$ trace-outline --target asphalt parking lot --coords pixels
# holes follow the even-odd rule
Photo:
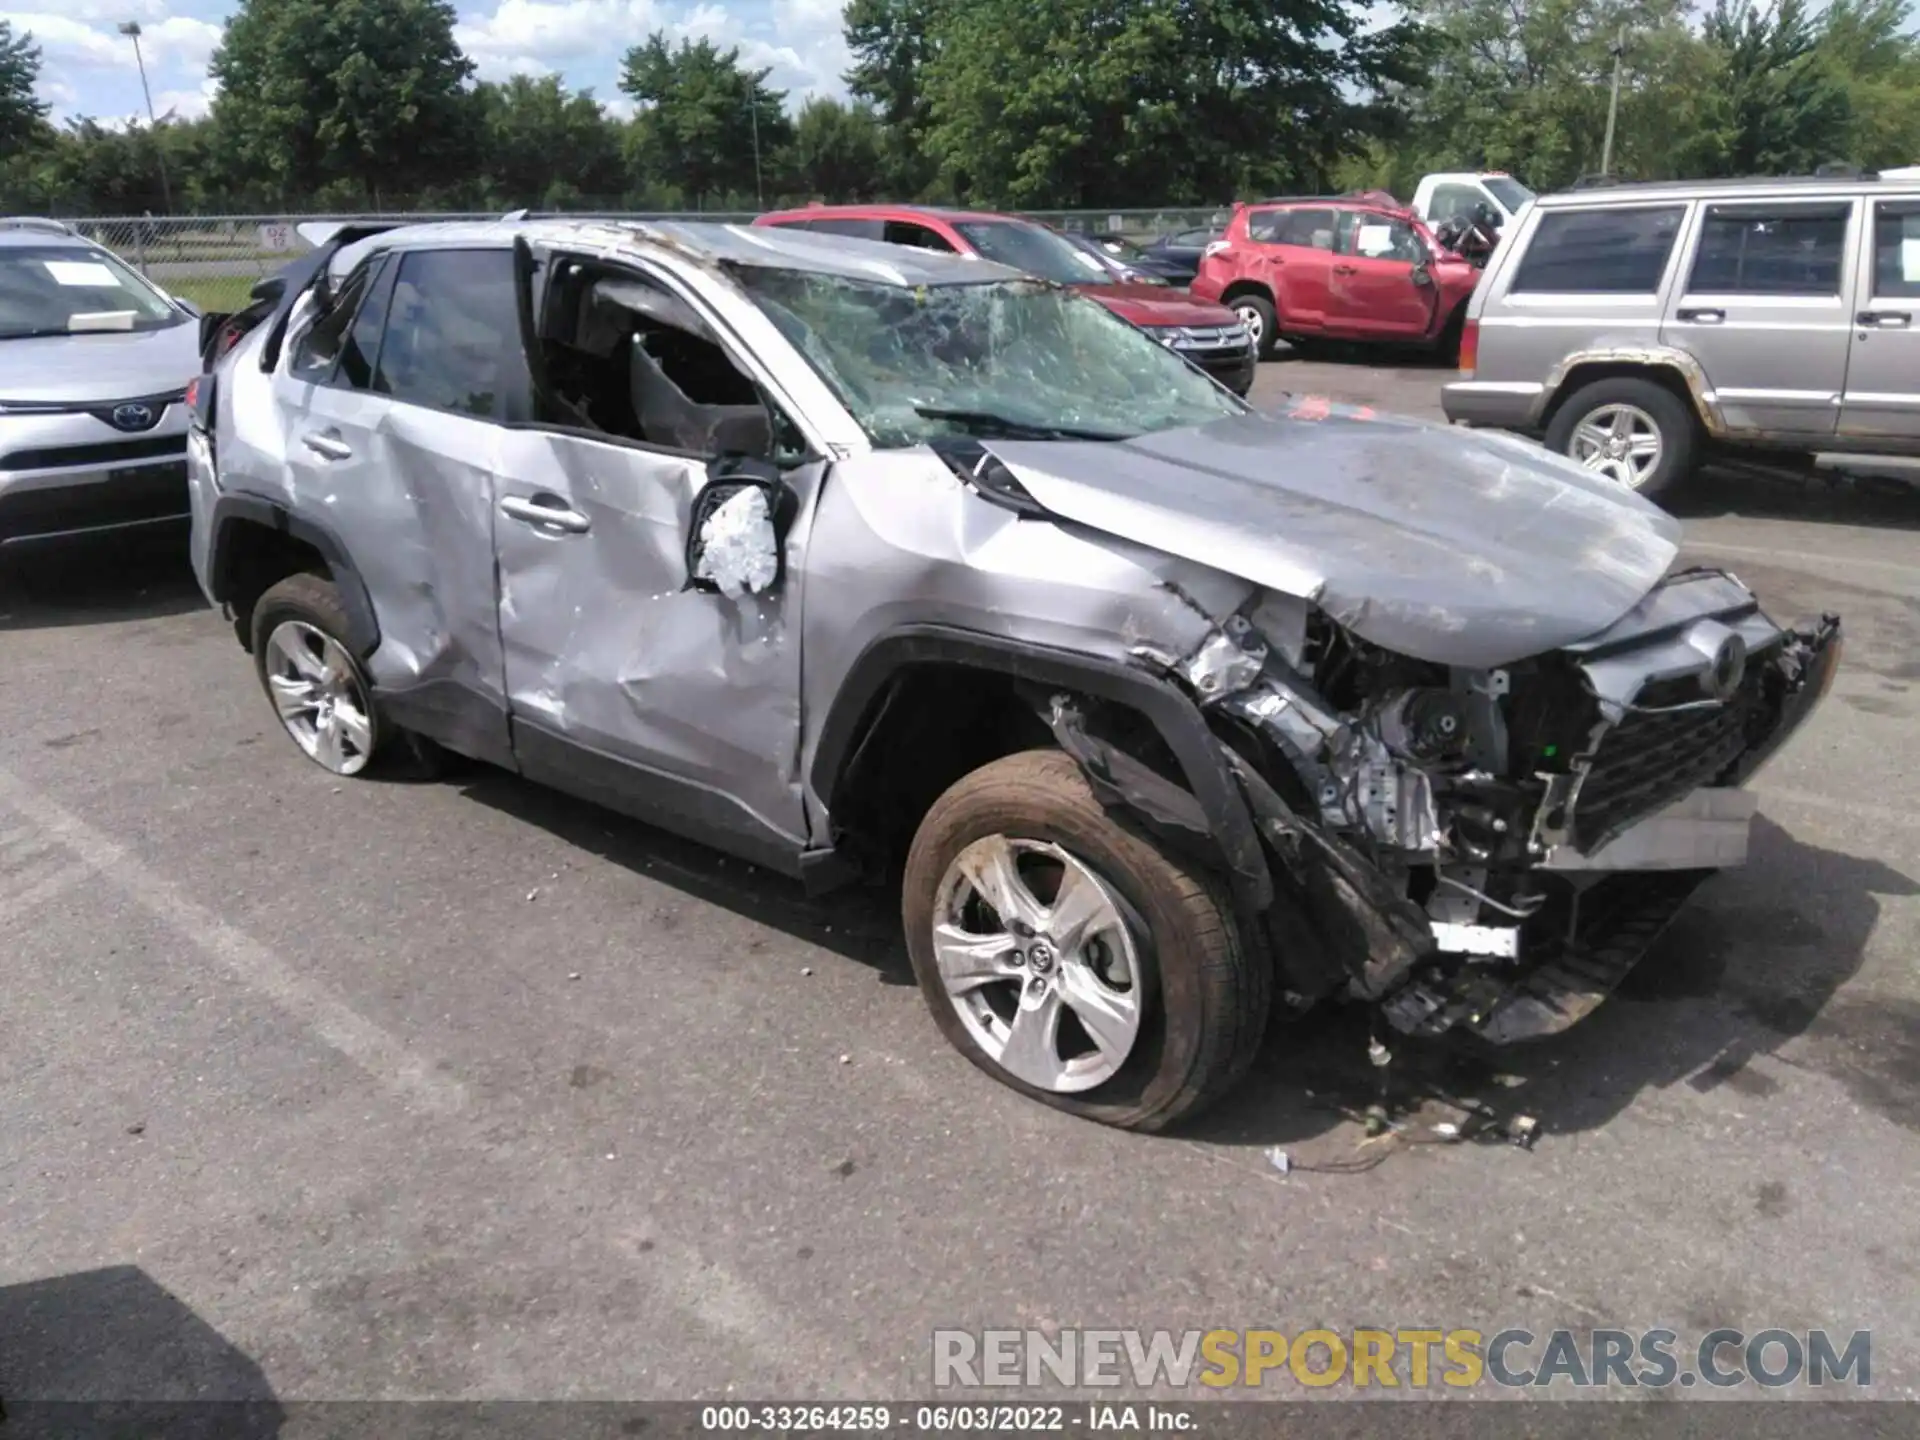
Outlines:
[[[1763,777],[1752,864],[1715,880],[1614,1000],[1572,1033],[1496,1059],[1412,1053],[1395,1103],[1462,1095],[1540,1121],[1537,1144],[1368,1142],[1348,1111],[1373,1099],[1360,1020],[1336,1011],[1274,1032],[1254,1080],[1230,1106],[1178,1138],[1137,1138],[1059,1116],[988,1082],[942,1043],[913,986],[885,896],[808,899],[788,883],[493,772],[433,785],[340,783],[294,753],[258,692],[249,664],[171,552],[116,552],[8,576],[0,613],[0,1366],[19,1395],[331,1398],[925,1397],[934,1326],[1346,1327],[1872,1329],[1874,1396],[1920,1390],[1920,705],[1920,494],[1712,476],[1678,499],[1693,559],[1735,569],[1781,620],[1845,615],[1847,661],[1826,707]],[[1280,361],[1264,366],[1256,401],[1290,389],[1435,414],[1439,371]]]

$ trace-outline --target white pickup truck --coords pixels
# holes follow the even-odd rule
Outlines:
[[[1410,207],[1420,218],[1431,225],[1454,217],[1475,218],[1475,207],[1485,203],[1493,208],[1494,229],[1504,230],[1523,206],[1534,197],[1534,192],[1503,172],[1451,172],[1425,175],[1419,183]]]

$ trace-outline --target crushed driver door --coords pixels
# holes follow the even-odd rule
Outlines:
[[[648,347],[661,338],[699,373],[730,366],[734,401],[755,398],[755,386],[688,302],[656,275],[562,255],[537,262],[523,243],[518,251],[523,324],[535,373],[537,422],[504,435],[494,495],[500,626],[515,753],[526,775],[793,874],[807,840],[799,773],[800,551],[822,462],[777,467],[768,455],[748,457],[756,438],[770,452],[771,423],[754,424],[746,404],[704,405],[688,398]],[[725,593],[691,574],[697,513],[710,518],[716,497],[745,482],[769,486],[768,520],[780,528],[778,571],[756,592]]]

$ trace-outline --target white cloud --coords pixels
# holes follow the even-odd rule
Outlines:
[[[0,18],[10,22],[15,34],[29,33],[40,47],[47,65],[134,69],[137,65],[132,40],[117,33],[115,23],[91,24],[68,15],[33,12],[0,12]],[[221,26],[185,16],[170,16],[142,27],[141,50],[149,66],[174,64],[203,71],[222,38]]]
[[[600,101],[601,110],[613,120],[623,123],[632,119],[638,110],[636,104],[629,96],[617,95]]]
[[[169,89],[156,92],[153,100],[155,114],[164,119],[171,113],[172,118],[183,121],[202,118],[209,113],[212,103],[218,92],[218,83],[208,76],[194,89]]]
[[[489,13],[468,15],[455,26],[455,38],[485,79],[516,73],[542,74],[567,67],[567,62],[604,58],[621,52],[664,24],[654,0],[503,0]]]

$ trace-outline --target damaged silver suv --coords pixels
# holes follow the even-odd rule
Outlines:
[[[196,386],[189,460],[199,583],[232,619],[279,720],[304,753],[338,776],[458,754],[498,764],[823,887],[862,877],[898,884],[910,959],[941,1029],[974,1064],[1032,1097],[1111,1124],[1157,1130],[1225,1093],[1256,1055],[1272,1008],[1353,997],[1406,1033],[1465,1027],[1495,1041],[1557,1031],[1597,1005],[1705,877],[1744,858],[1752,801],[1738,788],[1793,732],[1828,688],[1840,653],[1838,620],[1787,632],[1729,574],[1672,570],[1678,527],[1649,503],[1530,444],[1309,402],[1267,417],[1089,299],[984,262],[823,235],[716,226],[501,221],[339,235]]]

